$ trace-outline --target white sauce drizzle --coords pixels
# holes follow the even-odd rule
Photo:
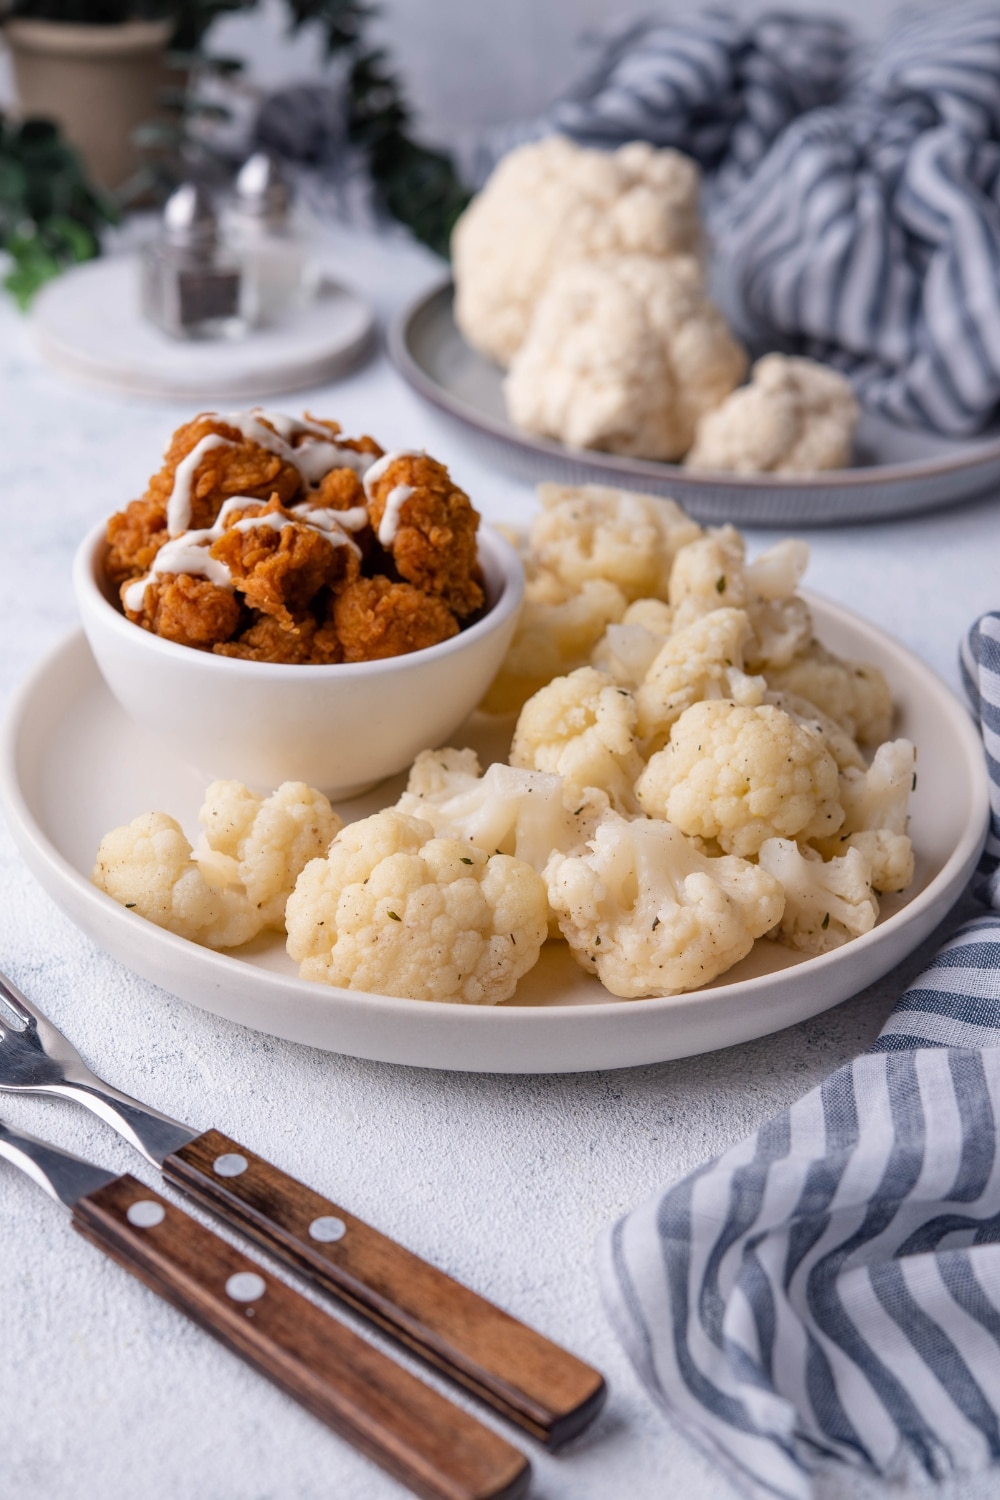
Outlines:
[[[420,450],[404,450],[389,452],[369,466],[364,476],[364,488],[366,497],[370,503],[373,497],[372,491],[374,486],[383,476],[391,464],[401,457],[422,457],[426,454]]]
[[[224,502],[212,527],[183,532],[162,545],[156,554],[148,573],[128,585],[121,596],[128,612],[137,613],[142,610],[147,584],[156,576],[166,574],[185,574],[207,578],[220,587],[231,587],[231,572],[227,565],[209,555],[211,544],[225,533],[228,516],[251,506],[263,508],[266,502],[256,497],[232,496]],[[290,516],[271,512],[265,515],[241,517],[231,528],[243,532],[262,527],[278,531],[296,523],[321,535],[333,546],[347,546],[359,557],[362,551],[349,532],[360,530],[368,523],[368,512],[363,506],[343,511],[300,504],[291,508]]]
[[[405,484],[394,486],[387,497],[383,514],[378,529],[378,539],[383,547],[390,548],[396,537],[399,525],[401,507],[414,493],[413,487]]]
[[[209,415],[237,431],[247,440],[252,441],[296,468],[307,484],[315,486],[330,472],[338,468],[350,468],[362,478],[374,461],[372,455],[341,446],[333,439],[330,429],[307,420],[256,408],[252,411]],[[307,441],[296,447],[291,446],[291,437],[307,435]],[[265,424],[265,419],[275,430]]]
[[[166,516],[168,531],[171,537],[177,537],[187,532],[190,526],[192,489],[195,473],[205,453],[219,446],[231,446],[231,440],[217,434],[211,433],[202,438],[178,464],[175,471],[173,486],[168,500]]]

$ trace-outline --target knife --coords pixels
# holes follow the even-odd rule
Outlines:
[[[73,1097],[109,1123],[161,1171],[166,1179],[398,1340],[551,1449],[577,1434],[597,1414],[607,1394],[602,1374],[478,1294],[218,1130],[197,1131],[114,1088],[91,1072],[70,1042],[11,981],[0,974],[0,1089]],[[19,1023],[15,1032],[2,1020],[4,1004]]]
[[[0,1121],[0,1153],[71,1211],[73,1228],[241,1357],[424,1500],[515,1500],[526,1493],[531,1469],[523,1454],[278,1279],[132,1176],[111,1173]]]

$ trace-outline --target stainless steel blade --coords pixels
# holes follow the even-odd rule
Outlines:
[[[158,1168],[167,1157],[202,1134],[109,1085],[90,1070],[69,1040],[35,1007],[10,979],[0,973],[0,1091],[50,1094],[75,1099],[110,1124]]]
[[[0,1155],[24,1172],[56,1201],[70,1209],[82,1198],[115,1180],[120,1174],[110,1172],[29,1134],[17,1131],[0,1120]]]

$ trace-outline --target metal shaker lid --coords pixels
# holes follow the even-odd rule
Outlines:
[[[291,192],[287,178],[278,159],[266,151],[257,151],[247,159],[237,175],[235,183],[235,205],[237,212],[264,219],[276,223],[286,218],[291,202]]]
[[[209,249],[216,244],[218,237],[218,223],[212,196],[201,184],[184,183],[173,192],[166,203],[163,214],[164,236],[168,243],[179,248]]]

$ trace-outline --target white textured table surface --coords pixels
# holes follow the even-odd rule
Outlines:
[[[133,977],[80,936],[35,884],[0,826],[0,965],[43,1005],[111,1081],[198,1127],[215,1124],[490,1296],[602,1368],[612,1385],[608,1408],[589,1434],[555,1457],[533,1449],[535,1500],[652,1500],[665,1494],[723,1500],[730,1488],[656,1412],[623,1358],[599,1304],[592,1259],[594,1236],[624,1209],[733,1142],[869,1043],[894,999],[934,945],[866,993],[806,1025],[743,1047],[676,1063],[615,1073],[527,1078],[423,1072],[315,1052],[216,1020]],[[298,1408],[71,1232],[65,1217],[23,1176],[2,1166],[0,1177],[0,1496],[15,1500],[386,1500],[404,1492]],[[4,701],[40,656],[76,623],[68,573],[74,547],[85,529],[141,490],[182,410],[91,395],[48,374],[32,351],[28,325],[0,302],[0,693]],[[809,586],[856,609],[908,644],[955,686],[957,640],[976,613],[1000,603],[1000,503],[991,499],[909,522],[813,532]],[[442,456],[489,519],[525,521],[533,497],[483,463],[404,388],[380,355],[343,382],[295,401],[395,447],[420,446]],[[3,1116],[103,1164],[154,1181],[154,1174],[106,1128],[69,1103],[4,1097]],[[421,252],[342,237],[344,275],[369,293],[383,317],[441,273]],[[818,1486],[824,1498],[886,1496],[883,1486],[834,1474]],[[995,1495],[996,1478],[983,1477],[939,1491],[954,1500]]]

